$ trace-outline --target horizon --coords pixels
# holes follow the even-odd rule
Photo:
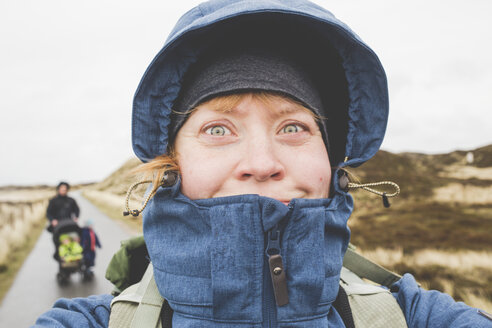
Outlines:
[[[431,153],[408,151],[394,152],[381,148],[377,151],[383,151],[388,152],[395,155],[414,154],[427,155],[433,156],[449,154],[456,152],[471,152],[485,147],[492,146],[492,143],[488,144],[471,149],[458,149],[448,152]],[[126,163],[131,160],[138,159],[135,155],[130,157],[124,161],[114,170],[101,179],[92,181],[84,181],[72,182],[68,181],[71,187],[80,187],[86,185],[96,184],[104,180],[114,173],[119,169]],[[21,188],[40,187],[44,187],[55,188],[57,184],[61,181],[67,181],[63,179],[60,179],[60,181],[57,181],[52,184],[48,183],[39,183],[20,185],[14,185],[10,184],[4,185],[0,184],[0,189],[16,188],[17,187]],[[363,166],[364,164],[360,165]]]

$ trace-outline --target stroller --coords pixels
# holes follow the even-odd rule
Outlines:
[[[87,270],[83,260],[82,248],[80,245],[81,229],[76,222],[70,219],[65,220],[61,220],[54,229],[53,234],[53,240],[56,249],[54,257],[59,264],[59,270],[57,274],[57,280],[60,285],[65,285],[69,282],[70,275],[76,272],[80,272],[83,276],[83,281],[89,281],[93,279],[93,274],[91,271]]]

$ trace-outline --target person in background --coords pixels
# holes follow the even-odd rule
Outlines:
[[[83,248],[83,253],[84,263],[88,272],[90,272],[92,267],[95,265],[96,247],[101,248],[101,244],[97,235],[93,229],[93,219],[87,219],[84,224],[82,231],[81,244]]]
[[[51,199],[50,199],[46,214],[49,224],[48,231],[52,232],[53,230],[61,220],[71,219],[77,221],[80,214],[79,208],[75,200],[67,195],[70,188],[70,185],[66,182],[60,182],[57,187],[57,195]]]

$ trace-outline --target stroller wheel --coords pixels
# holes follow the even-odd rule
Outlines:
[[[64,273],[62,272],[58,272],[56,277],[59,284],[59,285],[63,286],[68,284],[69,277]]]
[[[83,281],[87,281],[85,282],[91,281],[93,280],[94,274],[91,270],[87,268],[88,269],[84,270],[83,275]]]

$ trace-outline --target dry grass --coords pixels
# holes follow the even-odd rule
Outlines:
[[[109,192],[105,192],[97,190],[86,190],[82,193],[84,197],[92,200],[96,199],[100,202],[107,204],[107,206],[116,208],[122,214],[125,209],[125,196],[114,194]],[[129,200],[130,207],[136,207],[140,205],[133,200]]]
[[[45,225],[44,221],[46,208],[48,203],[48,197],[53,196],[53,191],[49,192],[44,188],[40,189],[39,193],[36,193],[35,188],[11,188],[12,194],[8,195],[9,188],[2,188],[0,194],[2,198],[0,202],[0,301],[10,286],[25,258],[34,246],[39,236]]]
[[[492,251],[477,251],[463,250],[454,252],[448,251],[441,251],[433,249],[424,249],[416,251],[410,254],[404,254],[403,248],[390,249],[377,248],[373,250],[361,251],[363,255],[384,266],[393,266],[404,261],[410,266],[424,266],[437,265],[449,268],[458,272],[466,272],[481,269],[492,271]]]
[[[479,291],[476,293],[470,292],[466,292],[462,297],[463,301],[467,304],[476,308],[482,309],[488,312],[492,312],[492,302],[490,299],[484,292]]]
[[[447,185],[439,188],[434,189],[434,200],[442,202],[451,202],[467,204],[488,204],[492,203],[492,186],[482,187],[464,184],[462,183],[451,183]]]
[[[5,265],[10,251],[11,249],[21,247],[26,241],[31,231],[32,227],[44,218],[44,216],[47,204],[47,199],[30,202],[20,202],[16,203],[10,202],[6,202],[0,203],[0,265]]]
[[[468,165],[461,165],[455,164],[447,167],[439,173],[440,176],[445,177],[455,178],[464,180],[476,178],[477,179],[481,179],[492,180],[492,167],[481,167],[481,168]]]
[[[7,257],[5,264],[0,265],[0,303],[8,291],[25,259],[29,254],[35,245],[39,237],[45,226],[43,219],[34,224],[29,234],[29,238],[27,238],[23,244],[19,247],[10,248]]]
[[[131,173],[141,162],[137,158],[132,158],[126,162],[117,170],[105,179],[102,181],[90,187],[89,189],[97,190],[111,193],[112,194],[120,195],[125,196],[128,189],[131,184],[139,180],[135,175]],[[142,190],[140,188],[137,190]],[[145,191],[144,187],[143,191]]]
[[[399,273],[412,273],[425,289],[436,289],[451,295],[457,300],[462,301],[471,306],[483,309],[487,311],[492,311],[492,251],[441,251],[433,249],[422,249],[411,253],[405,254],[402,248],[390,249],[377,248],[372,250],[359,251],[365,256],[389,269]]]
[[[20,202],[33,202],[45,200],[55,196],[56,193],[53,187],[44,186],[40,187],[0,187],[0,203],[11,202],[17,203]]]
[[[425,248],[453,251],[466,250],[483,250],[492,251],[492,244],[489,239],[492,234],[492,204],[463,206],[463,204],[428,201],[408,201],[396,200],[389,209],[382,208],[380,199],[372,201],[372,205],[361,205],[356,194],[355,209],[353,216],[356,220],[349,219],[349,224],[352,231],[352,242],[363,249],[374,249],[379,248],[391,249],[402,248],[405,253],[412,252]]]

